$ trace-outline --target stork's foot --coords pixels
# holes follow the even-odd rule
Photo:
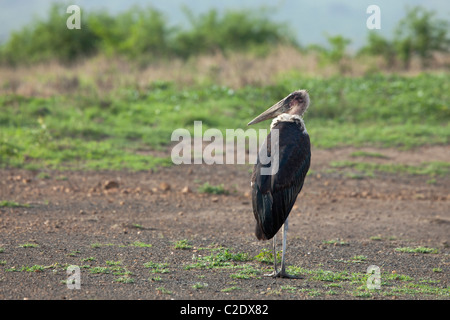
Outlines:
[[[282,270],[277,272],[275,271],[269,274],[264,274],[264,276],[276,278],[281,278],[298,279],[303,279],[303,277],[294,275],[287,274],[284,270]]]

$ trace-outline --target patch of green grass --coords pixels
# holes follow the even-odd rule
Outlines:
[[[10,272],[43,272],[47,269],[52,269],[56,268],[57,264],[56,262],[55,264],[47,266],[40,265],[36,265],[28,266],[25,265],[19,268],[14,267],[5,269],[5,271]]]
[[[348,242],[341,240],[337,239],[333,239],[331,240],[326,240],[321,242],[324,244],[331,244],[337,246],[344,246],[348,245]]]
[[[156,288],[157,291],[162,294],[172,295],[173,293],[173,292],[163,287],[160,287]]]
[[[435,297],[450,297],[450,287],[444,287],[434,286],[426,284],[422,284],[410,282],[400,286],[389,288],[382,294],[387,296],[400,295],[409,295],[414,296],[423,295],[427,295]]]
[[[352,295],[359,298],[369,298],[373,295],[372,294],[367,288],[363,287],[358,287],[352,291]]]
[[[237,266],[238,272],[230,275],[231,279],[245,279],[258,278],[261,274],[261,270],[257,268],[256,269],[253,265],[247,264],[242,265],[244,266]]]
[[[136,280],[132,278],[127,276],[123,276],[125,277],[120,277],[115,279],[114,281],[116,282],[123,283],[134,283],[135,281]]]
[[[294,275],[301,275],[305,277],[304,282],[308,283],[317,281],[325,283],[324,288],[332,290],[332,292],[303,288],[298,290],[298,292],[304,292],[313,294],[349,294],[361,298],[368,298],[378,294],[389,296],[398,295],[396,296],[411,295],[416,297],[422,295],[430,295],[436,297],[446,297],[450,296],[450,287],[445,287],[439,286],[440,282],[433,279],[422,279],[416,280],[410,276],[404,274],[390,273],[383,273],[380,275],[381,279],[381,288],[377,290],[367,288],[367,282],[369,275],[365,273],[354,272],[350,272],[346,270],[335,271],[319,269],[308,269],[296,266],[288,266],[287,272]]]
[[[367,257],[363,255],[357,255],[351,258],[352,262],[358,263],[363,262],[368,259],[367,258]]]
[[[218,195],[223,194],[228,194],[229,192],[225,189],[223,184],[215,186],[213,185],[211,185],[207,182],[198,188],[198,192],[202,193],[206,193]]]
[[[345,281],[350,279],[350,275],[345,271],[340,272],[336,272],[319,269],[314,272],[314,274],[311,279],[314,280],[330,282],[338,282]]]
[[[228,248],[218,248],[220,249],[207,256],[201,255],[195,255],[191,258],[195,263],[185,265],[185,269],[187,270],[195,268],[205,268],[209,269],[216,268],[227,268],[234,267],[236,262],[243,262],[251,260],[247,253],[234,253],[230,252]]]
[[[365,174],[373,176],[375,172],[381,172],[397,174],[425,175],[434,176],[444,176],[450,174],[450,162],[425,162],[418,166],[409,165],[403,164],[383,164],[366,162],[344,161],[335,161],[331,162],[331,166],[337,168],[350,168],[356,170]]]
[[[230,278],[235,279],[248,279],[252,278],[248,275],[247,274],[235,273],[236,274],[232,274],[231,273]]]
[[[149,248],[152,247],[152,244],[148,244],[143,242],[136,241],[132,243],[128,246],[141,247]]]
[[[255,256],[254,259],[257,261],[262,262],[260,263],[273,264],[274,262],[273,251],[265,248],[263,248],[260,252],[260,253]],[[281,262],[281,251],[277,251],[277,262]]]
[[[206,283],[196,282],[193,286],[192,284],[192,288],[196,290],[203,289],[207,287],[209,285]]]
[[[51,177],[48,173],[44,172],[40,172],[36,177],[38,179],[51,179]]]
[[[151,281],[162,281],[162,278],[159,276],[154,276],[156,277],[152,277],[147,280]]]
[[[225,293],[234,291],[238,290],[242,290],[241,288],[236,286],[232,286],[232,287],[225,288],[221,290],[221,292],[225,292]]]
[[[151,273],[169,273],[170,271],[168,268],[169,264],[167,263],[156,263],[151,261],[144,264],[145,269],[146,268],[149,268]]]
[[[23,243],[25,244],[20,244],[19,247],[26,248],[35,248],[39,247],[39,245],[34,243]]]
[[[285,286],[281,286],[281,289],[285,291],[290,291],[288,292],[294,293],[297,289],[298,288],[288,285],[283,285]]]
[[[407,247],[403,247],[401,248],[397,248],[394,250],[398,252],[409,253],[434,253],[434,254],[438,253],[438,249],[434,248],[420,247],[415,248]]]
[[[72,251],[67,255],[70,256],[77,256],[75,255],[82,253],[78,250],[74,250],[76,251]]]
[[[399,281],[411,281],[415,280],[411,277],[407,275],[394,273],[390,273],[392,274],[384,274],[383,276],[383,280],[386,281],[392,280]]]
[[[338,292],[332,289],[329,290],[325,292],[327,293],[325,294],[330,295],[338,295]]]
[[[43,272],[45,269],[45,267],[41,265],[34,265],[32,266],[22,266],[22,269],[19,271],[34,272]]]
[[[315,289],[302,288],[297,291],[304,293],[305,293],[312,297],[317,297],[322,295],[322,292],[320,290],[316,289]]]
[[[50,97],[28,97],[12,94],[0,96],[0,123],[2,130],[0,141],[0,167],[15,167],[32,169],[111,170],[147,170],[154,167],[173,165],[170,157],[152,155],[151,150],[163,150],[172,144],[171,137],[173,131],[178,128],[186,128],[192,136],[194,120],[202,121],[202,131],[212,128],[218,128],[225,137],[225,129],[247,129],[246,123],[270,105],[284,97],[302,82],[302,87],[309,88],[312,104],[304,118],[313,144],[319,148],[350,146],[394,147],[404,149],[427,145],[447,145],[450,137],[448,126],[450,119],[449,99],[450,77],[449,73],[435,74],[421,74],[413,77],[379,74],[363,77],[308,77],[292,72],[277,77],[274,84],[267,86],[248,86],[234,90],[227,87],[207,84],[178,87],[173,83],[168,82],[161,86],[153,84],[141,90],[130,84],[110,93],[99,94],[94,85],[82,84],[82,90],[75,95],[67,93]],[[254,126],[255,130],[269,127],[266,122]],[[379,156],[364,154],[370,157]]]
[[[143,242],[137,241],[134,242],[127,245],[120,244],[118,245],[111,243],[93,243],[90,245],[92,249],[93,248],[99,248],[108,246],[113,247],[115,246],[120,247],[141,247],[148,248],[152,247],[152,244],[148,244]]]
[[[128,277],[132,275],[132,272],[123,267],[117,265],[112,267],[111,266],[111,271],[112,269],[114,275],[117,275],[124,276]]]
[[[26,204],[22,204],[12,201],[2,200],[4,201],[0,201],[0,207],[8,207],[12,208],[17,207],[30,207],[30,205]]]
[[[365,262],[366,259],[367,261],[367,257],[363,255],[357,255],[348,260],[342,259],[336,259],[333,261],[348,263],[361,263]]]
[[[96,261],[96,258],[94,257],[90,257],[86,258],[82,258],[81,260],[82,262],[91,261]]]
[[[187,250],[192,248],[192,246],[188,240],[184,239],[177,241],[174,245],[174,249],[176,249]]]
[[[91,267],[89,270],[90,273],[97,274],[107,274],[111,273],[112,270],[110,268],[106,267],[94,266],[96,267]]]

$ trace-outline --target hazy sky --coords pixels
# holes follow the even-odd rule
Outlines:
[[[195,13],[205,12],[212,8],[221,9],[257,9],[263,7],[269,8],[273,13],[273,20],[288,23],[301,45],[307,45],[313,43],[326,44],[326,34],[333,35],[339,34],[351,39],[353,48],[358,48],[365,42],[368,30],[366,26],[366,21],[369,16],[366,12],[367,7],[374,4],[379,6],[381,10],[381,30],[376,31],[384,36],[390,37],[394,28],[405,13],[405,7],[420,5],[428,9],[435,10],[440,18],[450,20],[450,0],[323,0],[311,1],[289,0],[228,0],[224,1],[212,0],[112,0],[71,0],[63,3],[79,5],[82,10],[106,10],[112,13],[116,13],[133,5],[151,6],[165,13],[171,24],[182,25],[187,22],[181,9],[185,5]],[[45,17],[50,5],[55,0],[0,0],[0,42],[4,42],[12,30],[16,30],[31,22],[33,17]]]

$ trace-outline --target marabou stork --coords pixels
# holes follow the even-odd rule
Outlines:
[[[289,278],[299,278],[286,273],[285,267],[286,238],[288,227],[288,216],[303,186],[304,180],[310,166],[311,154],[309,137],[302,117],[309,105],[310,99],[306,89],[293,92],[247,124],[251,125],[261,121],[274,118],[271,125],[271,130],[262,148],[267,147],[267,154],[271,161],[267,164],[261,164],[261,150],[251,178],[253,212],[257,223],[255,233],[258,240],[269,240],[273,237],[274,272],[266,276]],[[276,234],[283,225],[282,234],[283,239],[282,246],[282,253],[281,270],[277,272],[276,241]],[[273,174],[262,173],[261,169],[270,167],[275,155],[273,150],[278,150],[278,171]],[[272,142],[271,136],[277,128],[279,140]],[[271,143],[278,143],[278,148],[271,148]]]

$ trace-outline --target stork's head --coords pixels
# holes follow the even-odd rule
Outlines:
[[[309,105],[310,101],[308,93],[306,90],[299,90],[293,92],[283,99],[277,103],[248,123],[250,125],[266,120],[274,118],[283,113],[294,115],[303,116]]]

